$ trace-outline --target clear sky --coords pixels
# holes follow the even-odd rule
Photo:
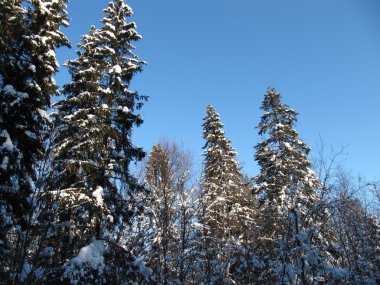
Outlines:
[[[224,123],[227,137],[231,139],[246,173],[253,175],[257,174],[257,166],[253,159],[253,148],[260,139],[255,128],[263,114],[259,108],[265,92],[269,86],[274,87],[283,95],[283,101],[300,113],[297,128],[301,138],[314,149],[321,136],[326,144],[338,149],[342,146],[347,146],[344,164],[355,174],[360,173],[369,179],[380,179],[380,0],[194,0],[190,1],[168,0],[131,0],[126,2],[134,9],[134,15],[129,19],[137,23],[138,31],[144,38],[136,44],[136,54],[149,63],[141,74],[135,77],[132,87],[140,93],[151,97],[141,111],[146,122],[134,132],[134,143],[148,151],[160,138],[166,137],[183,143],[193,154],[199,164],[202,158],[202,122],[207,104],[213,105]],[[62,49],[57,52],[60,63],[75,56],[76,45],[93,23],[99,28],[103,10],[108,4],[108,0],[71,0],[68,9],[71,20],[69,28],[65,30],[74,47],[72,50]],[[60,86],[69,79],[63,67],[56,79]]]

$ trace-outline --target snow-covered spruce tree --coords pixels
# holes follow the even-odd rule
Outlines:
[[[76,59],[66,63],[73,80],[62,89],[67,98],[56,104],[57,113],[53,114],[57,134],[53,142],[53,170],[50,181],[50,194],[56,201],[52,208],[52,223],[49,243],[52,248],[49,255],[52,266],[45,269],[47,280],[54,283],[58,280],[74,284],[129,284],[128,282],[145,282],[145,276],[141,276],[142,265],[133,257],[123,236],[127,224],[134,213],[129,204],[137,183],[129,172],[129,162],[141,159],[144,155],[142,150],[134,146],[131,140],[132,128],[142,123],[141,117],[136,113],[145,98],[129,90],[131,78],[142,69],[143,62],[133,53],[133,43],[142,37],[135,31],[135,23],[126,21],[133,11],[123,0],[110,1],[106,9],[102,27],[98,29],[92,27],[89,34],[84,36]]]
[[[317,191],[320,186],[319,181],[311,169],[311,163],[307,156],[310,150],[308,146],[298,138],[298,134],[294,129],[297,113],[281,102],[281,95],[273,89],[268,89],[263,101],[261,109],[265,111],[258,126],[259,132],[265,139],[256,146],[255,158],[261,168],[256,180],[258,197],[261,204],[261,221],[260,230],[261,242],[261,255],[268,268],[261,273],[262,282],[274,284],[310,284],[314,282],[328,282],[329,274],[325,270],[334,270],[329,264],[328,241],[331,237],[328,230],[324,228],[327,218],[327,214],[318,197]]]
[[[32,221],[34,209],[38,200],[38,194],[35,189],[36,177],[35,168],[37,161],[43,157],[44,143],[43,136],[49,125],[49,120],[45,110],[50,107],[50,97],[58,91],[53,77],[58,67],[55,55],[55,49],[63,45],[70,46],[67,40],[60,30],[60,26],[68,26],[65,8],[66,1],[40,0],[0,0],[0,99],[1,103],[0,116],[0,250],[2,258],[0,262],[1,272],[0,279],[16,283],[25,281],[30,269],[30,255],[34,253],[30,248],[32,237]]]
[[[204,167],[202,181],[202,199],[203,215],[201,219],[205,227],[204,235],[205,245],[205,278],[206,284],[233,284],[233,282],[239,282],[240,272],[234,271],[245,256],[239,254],[239,245],[250,236],[254,230],[254,210],[250,204],[250,190],[247,184],[243,182],[243,176],[236,158],[236,153],[230,145],[231,141],[225,137],[223,126],[218,115],[212,106],[207,106],[207,115],[204,119],[203,128],[203,136],[206,141],[204,155]]]

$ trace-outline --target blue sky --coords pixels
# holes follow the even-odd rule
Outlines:
[[[196,162],[200,165],[203,143],[201,126],[207,104],[212,104],[220,114],[227,135],[238,152],[240,161],[249,175],[256,175],[258,170],[253,158],[253,148],[260,139],[255,128],[259,121],[262,112],[259,108],[265,92],[269,86],[274,87],[283,95],[283,101],[300,113],[297,128],[301,138],[314,149],[321,136],[326,144],[338,149],[347,145],[344,163],[355,175],[360,173],[369,179],[380,179],[379,127],[380,113],[380,0],[234,0],[195,0],[189,1],[167,0],[132,0],[127,2],[135,11],[130,20],[137,23],[138,31],[144,38],[136,44],[136,54],[149,63],[141,74],[135,77],[132,87],[150,98],[141,111],[146,122],[134,132],[134,143],[148,151],[160,138],[166,137],[177,141],[193,152]],[[60,63],[75,56],[76,45],[93,23],[99,28],[103,10],[109,1],[89,0],[71,0],[68,9],[71,20],[69,28],[65,30],[74,47],[70,50],[62,49],[57,52]],[[63,67],[56,79],[60,86],[69,79]]]

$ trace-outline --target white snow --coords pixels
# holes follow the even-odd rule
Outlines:
[[[116,39],[116,37],[114,33],[109,31],[104,31],[110,38],[115,39]]]
[[[47,55],[51,57],[54,57],[55,59],[56,55],[56,54],[54,50],[49,50],[49,51],[45,53]]]
[[[46,54],[46,55],[54,59],[54,63],[56,67],[59,67],[59,64],[56,58],[56,54],[54,50],[50,50],[44,54]]]
[[[138,68],[138,66],[130,62],[128,62],[128,66],[129,68],[134,69]]]
[[[107,46],[102,47],[110,53],[113,54],[115,54],[115,50],[114,49]],[[99,48],[96,48],[97,51],[99,51]]]
[[[17,97],[10,105],[11,107],[16,104],[17,104],[23,99],[25,99],[29,97],[27,93],[20,92],[16,91],[12,85],[6,85],[3,87],[3,91],[7,94],[11,95],[15,97]]]
[[[46,36],[41,36],[43,37],[39,37],[43,44],[47,44],[45,43],[50,39]]]
[[[31,83],[29,83],[29,86],[33,86],[31,87],[34,88],[38,91],[41,91],[41,89],[40,85],[35,82]]]
[[[197,229],[201,229],[205,226],[202,224],[197,222],[193,222],[195,223],[192,223],[192,227]]]
[[[281,128],[285,126],[281,123],[279,123],[274,127],[277,128]]]
[[[103,199],[104,191],[102,187],[100,186],[98,186],[95,191],[92,192],[92,196],[96,198],[97,205],[99,206],[103,206]]]
[[[39,1],[40,9],[41,13],[44,14],[51,14],[51,5],[48,1],[48,3],[45,3],[41,1]]]
[[[131,15],[133,14],[133,11],[131,7],[124,2],[122,2],[122,6],[121,7],[124,11],[124,8],[127,12],[128,13]]]
[[[144,276],[145,280],[149,280],[153,273],[153,270],[147,267],[145,267],[143,259],[140,257],[141,258],[136,258],[136,260],[132,263],[139,268],[138,271]]]
[[[0,134],[1,137],[5,138],[5,142],[3,143],[2,148],[7,150],[11,152],[12,151],[14,150],[14,146],[10,137],[9,133],[4,129]]]
[[[121,69],[120,65],[116,65],[113,67],[113,71],[117,74],[120,74],[122,71],[122,67]]]
[[[70,263],[75,266],[75,265],[79,265],[83,263],[89,263],[93,268],[97,268],[104,265],[104,256],[103,258],[104,247],[101,241],[99,240],[94,240],[88,245],[84,247],[79,251],[78,255],[70,260]]]
[[[55,37],[59,38],[60,36],[60,34],[56,32],[52,31],[47,31],[48,34],[54,38]]]
[[[107,215],[107,220],[111,223],[115,222],[114,221],[114,219],[112,215]]]
[[[32,71],[34,74],[36,71],[36,66],[32,64],[31,63],[28,67],[28,69]]]
[[[3,88],[4,92],[8,94],[15,94],[16,92],[16,91],[12,85],[5,85]]]
[[[90,122],[96,123],[97,121],[97,116],[92,114],[88,114],[87,117]]]
[[[8,166],[9,160],[8,156],[4,156],[2,163],[0,166],[1,169],[6,170]]]
[[[53,66],[49,65],[45,65],[45,68],[50,70],[51,72],[55,72],[55,70]]]
[[[36,134],[27,130],[27,131],[24,132],[27,136],[33,139],[36,139],[37,138]]]
[[[129,114],[130,112],[129,108],[126,106],[118,106],[118,110],[120,110],[126,114]]]
[[[292,148],[288,142],[284,142],[284,144],[283,142],[284,146],[288,149],[292,149]]]
[[[91,270],[96,270],[101,274],[105,267],[103,254],[104,250],[104,246],[100,240],[93,239],[90,244],[80,249],[80,250],[77,256],[73,258],[67,263],[65,265],[66,268],[64,274],[65,277],[70,278],[72,284],[79,284],[80,276],[83,276],[86,267]]]
[[[37,109],[37,110],[42,118],[46,119],[48,122],[52,122],[50,117],[45,110],[39,109]]]
[[[79,73],[93,73],[95,71],[94,66],[93,68],[92,66],[84,70],[79,71]]]
[[[110,88],[108,87],[105,89],[100,88],[100,91],[106,93],[107,94],[111,94],[112,92]]]
[[[106,27],[114,31],[115,31],[115,26],[108,22],[106,22],[105,25]]]
[[[64,119],[69,121],[73,119],[74,117],[74,115],[70,114],[71,115],[64,116]]]

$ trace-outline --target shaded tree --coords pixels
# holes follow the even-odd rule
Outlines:
[[[44,157],[44,136],[50,124],[46,111],[50,106],[50,100],[52,95],[57,93],[57,88],[53,77],[59,67],[55,55],[55,49],[63,45],[69,46],[67,39],[60,31],[60,26],[68,26],[65,8],[66,1],[38,0],[19,1],[15,0],[3,0],[0,6],[0,96],[1,100],[0,123],[0,220],[0,250],[3,257],[1,264],[3,271],[2,279],[17,283],[25,281],[30,270],[30,254],[34,251],[30,248],[32,239],[33,217],[36,204],[36,164]]]

